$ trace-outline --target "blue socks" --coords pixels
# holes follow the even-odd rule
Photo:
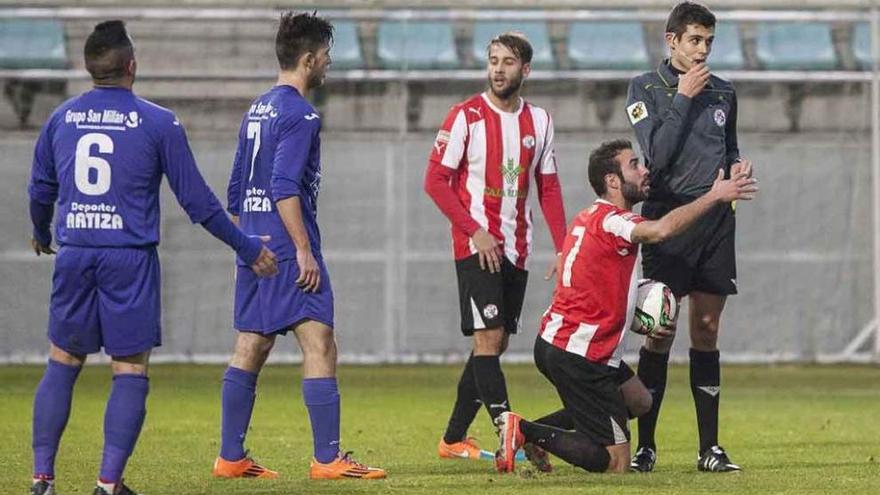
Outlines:
[[[146,376],[134,374],[118,374],[113,377],[113,382],[110,395],[107,403],[104,421],[104,432],[105,438],[103,456],[99,478],[104,483],[118,483],[121,479],[126,463],[134,448],[142,427],[146,413],[146,399],[149,388],[149,382]]]
[[[238,461],[245,457],[244,442],[251,418],[255,400],[255,392],[258,375],[241,369],[229,366],[224,375],[222,390],[222,411],[221,444],[220,456],[224,459],[230,461]]]
[[[245,457],[244,441],[249,425],[254,405],[256,386],[258,375],[241,369],[229,366],[224,376],[222,391],[222,424],[220,457],[229,461],[237,461]],[[329,463],[337,457],[339,447],[340,399],[335,378],[303,379],[302,390],[304,401],[309,413],[313,435],[314,455],[318,462]]]
[[[36,390],[33,409],[32,444],[34,459],[34,478],[41,477],[47,479],[54,479],[54,463],[60,440],[67,423],[70,413],[73,387],[80,371],[81,367],[66,365],[50,359],[45,372]]]
[[[302,379],[302,390],[304,401],[309,413],[313,436],[314,452],[315,459],[321,463],[329,463],[337,457],[339,450],[340,428],[340,397],[335,376],[328,378],[318,378]]]

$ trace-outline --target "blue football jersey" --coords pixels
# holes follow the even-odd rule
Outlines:
[[[227,192],[229,213],[239,216],[239,226],[247,235],[270,235],[272,240],[267,245],[281,261],[295,258],[296,249],[276,209],[275,202],[295,196],[300,199],[304,225],[308,233],[313,254],[320,256],[320,235],[317,223],[317,205],[321,176],[320,153],[320,116],[293,86],[278,85],[257,98],[243,118],[239,133],[239,139]]]
[[[159,191],[163,175],[167,176],[171,189],[193,223],[201,223],[223,208],[199,172],[182,126],[171,111],[136,96],[127,88],[94,88],[67,101],[56,109],[43,127],[37,140],[28,190],[32,200],[46,204],[58,203],[54,219],[57,244],[90,247],[148,246],[159,244]]]

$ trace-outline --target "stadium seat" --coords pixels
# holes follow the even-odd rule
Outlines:
[[[7,69],[65,69],[68,63],[63,25],[59,22],[54,20],[2,19],[0,23],[0,68]]]
[[[351,21],[339,21],[334,23],[334,44],[331,52],[332,62],[332,67],[338,69],[356,69],[364,67],[364,61],[358,36],[356,23]]]
[[[412,21],[408,22],[392,21],[384,21],[379,25],[377,37],[377,53],[379,62],[383,69],[451,69],[459,66],[455,45],[452,25],[448,22],[424,21]]]
[[[567,53],[573,69],[615,69],[619,70],[634,69],[650,70],[650,63],[641,24],[637,22],[574,22],[570,27]]]
[[[744,69],[746,64],[743,52],[740,33],[736,24],[726,23],[719,23],[716,27],[715,34],[715,38],[708,64],[712,69],[729,70],[735,70]]]
[[[66,69],[68,65],[64,28],[60,21],[52,20],[12,19],[0,19],[0,69],[16,70],[33,69]],[[66,81],[50,81],[22,80],[13,78],[4,81],[3,94],[10,102],[22,128],[26,127],[37,93],[65,94],[66,88]]]
[[[772,22],[759,24],[758,30],[756,54],[759,62],[763,68],[773,70],[827,70],[836,69],[837,61],[832,40],[830,25],[823,23]]]
[[[486,59],[486,51],[489,41],[497,35],[507,31],[520,31],[528,38],[533,48],[532,69],[554,69],[556,64],[554,58],[547,26],[544,22],[538,21],[514,22],[492,22],[479,22],[475,23],[472,49],[472,53],[477,64],[482,66]]]
[[[866,22],[855,24],[853,35],[853,52],[856,60],[860,67],[864,69],[872,69],[871,41],[870,24]]]

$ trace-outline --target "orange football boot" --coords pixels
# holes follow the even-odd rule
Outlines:
[[[328,463],[321,463],[313,458],[310,465],[309,475],[311,479],[344,479],[348,478],[373,479],[384,479],[388,475],[384,469],[369,467],[354,460],[351,456],[352,452],[347,452],[344,454],[340,453],[334,460]]]
[[[479,460],[481,457],[481,450],[474,437],[468,437],[461,441],[454,443],[447,443],[441,438],[438,447],[438,454],[440,458],[449,459],[468,459]]]
[[[214,477],[225,478],[252,478],[275,479],[279,478],[279,473],[262,466],[246,455],[244,458],[238,461],[228,461],[218,456],[214,463],[212,474]]]

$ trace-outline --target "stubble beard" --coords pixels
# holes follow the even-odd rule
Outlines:
[[[510,98],[520,90],[523,80],[521,75],[514,79],[511,79],[508,85],[500,91],[496,91],[493,85],[493,81],[491,77],[488,78],[490,91],[498,98],[502,100],[506,100]]]

